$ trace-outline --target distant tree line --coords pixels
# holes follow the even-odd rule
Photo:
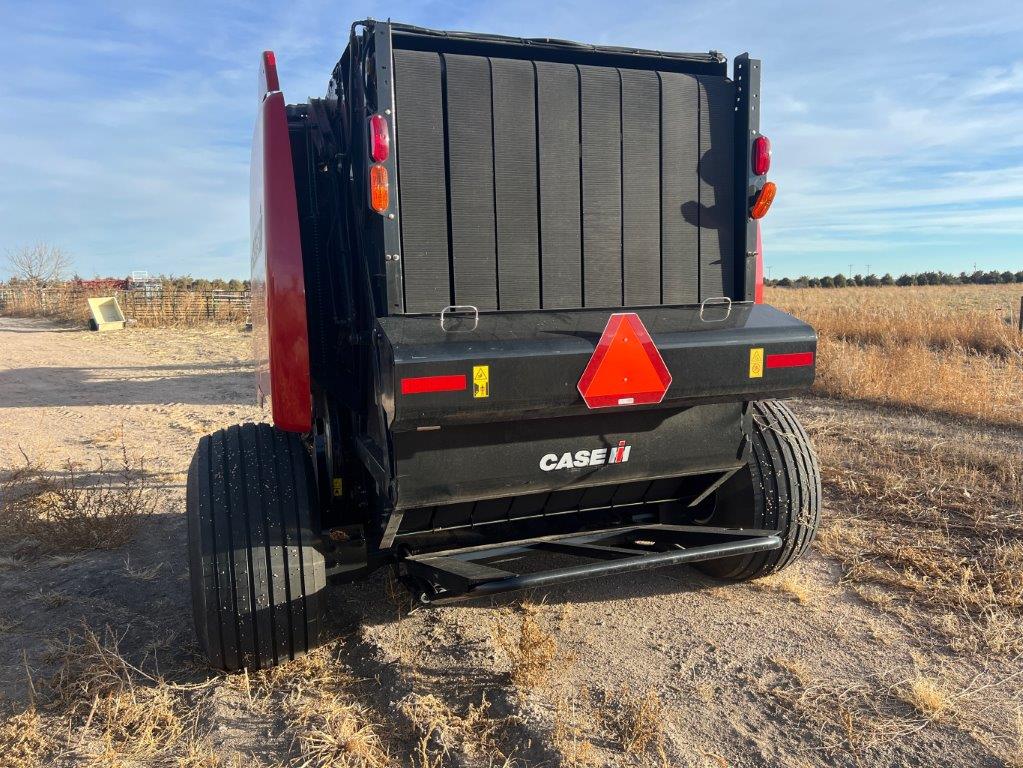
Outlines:
[[[212,279],[196,278],[187,275],[180,277],[169,277],[161,276],[153,279],[162,282],[165,287],[171,287],[178,290],[198,291],[217,290],[242,291],[250,289],[250,280],[241,280],[236,278],[227,280],[219,278]]]
[[[210,279],[187,276],[177,277],[158,276],[149,278],[148,282],[161,284],[165,290],[190,291],[203,292],[211,290],[248,291],[250,287],[250,280],[231,279],[227,280],[219,278]],[[16,275],[9,278],[5,285],[11,287],[56,286],[69,284],[92,285],[106,283],[117,284],[118,288],[131,286],[131,278],[105,277],[83,278],[76,274],[68,280],[60,279],[41,279]]]
[[[802,288],[811,287],[832,288],[836,287],[863,286],[869,287],[884,286],[962,285],[969,284],[989,285],[996,284],[1023,283],[1023,271],[984,271],[978,270],[971,273],[962,272],[957,275],[939,271],[932,271],[910,274],[903,274],[896,278],[889,273],[879,276],[871,274],[865,276],[860,274],[848,277],[840,273],[833,276],[815,277],[802,276],[795,279],[787,277],[774,280],[765,279],[765,284],[769,286]]]

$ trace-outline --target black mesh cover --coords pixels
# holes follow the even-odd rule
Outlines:
[[[394,51],[398,181],[406,312],[435,313],[450,304],[472,304],[481,310],[544,309],[698,303],[702,299],[731,294],[733,274],[733,172],[734,84],[720,77],[405,50]]]

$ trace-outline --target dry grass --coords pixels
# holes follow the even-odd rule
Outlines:
[[[815,678],[802,663],[772,659],[780,673],[775,677],[750,679],[757,689],[776,700],[804,726],[816,734],[826,752],[852,754],[857,764],[870,765],[890,754],[885,746],[904,741],[927,729],[939,726],[954,729],[968,735],[984,746],[999,764],[1014,765],[1021,753],[1020,709],[1018,683],[1023,670],[993,677],[990,670],[982,666],[972,673],[959,666],[943,662],[935,669],[920,666],[921,656],[910,668],[894,668],[848,677],[829,674],[823,678]]]
[[[601,759],[591,739],[594,720],[593,704],[584,688],[577,697],[561,695],[556,702],[553,722],[552,741],[566,768],[592,768],[601,764]]]
[[[821,334],[815,392],[840,399],[858,400],[948,414],[1013,426],[1019,424],[1021,404],[1019,383],[1023,378],[1023,352],[1006,357],[961,350],[937,351],[919,342],[898,343],[887,345],[863,344]]]
[[[61,660],[60,671],[46,686],[51,695],[50,708],[60,713],[69,725],[69,730],[79,730],[79,745],[85,742],[84,736],[89,735],[89,750],[101,749],[103,753],[131,759],[143,760],[167,753],[181,741],[186,732],[187,708],[180,691],[160,678],[147,673],[127,661],[119,650],[117,638],[108,631],[103,637],[86,628],[80,635],[70,637],[56,652]]]
[[[343,768],[382,768],[393,764],[383,737],[384,729],[369,708],[358,700],[352,691],[358,684],[339,659],[339,645],[335,643],[320,648],[295,661],[253,674],[236,675],[227,679],[228,684],[245,694],[251,707],[265,716],[284,713],[284,735],[294,756],[290,764],[299,768],[328,765]]]
[[[1023,352],[1023,340],[1018,331],[1018,314],[1023,285],[941,287],[846,289],[768,289],[767,301],[808,321],[822,335],[838,340],[888,347],[919,343],[938,350],[963,350],[986,354],[1011,355]]]
[[[1014,286],[923,287],[919,288],[772,290],[767,300],[814,325],[820,337],[816,392],[831,397],[872,402],[944,413],[1001,424],[1018,425],[1023,401],[1018,383],[1023,379],[1023,335],[1019,334],[1017,312],[1023,288]]]
[[[52,738],[41,717],[34,707],[30,708],[4,718],[0,725],[0,768],[26,768],[45,765],[45,757],[55,749]]]
[[[759,689],[779,702],[817,735],[828,753],[851,753],[858,758],[869,758],[873,749],[910,737],[938,721],[946,721],[965,731],[979,730],[1005,738],[1011,736],[1007,723],[995,723],[991,714],[1006,703],[1008,686],[978,683],[979,675],[969,680],[958,679],[948,672],[928,673],[914,667],[909,673],[887,670],[851,679],[814,679],[804,665],[774,658],[780,674],[767,682],[753,681]]]
[[[30,542],[20,550],[21,554],[37,554],[41,550],[51,553],[69,553],[89,549],[117,548],[131,540],[145,522],[158,508],[159,498],[146,473],[144,458],[131,456],[123,445],[119,464],[113,467],[101,457],[88,472],[68,459],[60,472],[49,472],[35,465],[26,457],[22,466],[0,472],[0,540]]]
[[[471,762],[486,759],[490,761],[508,762],[511,757],[503,752],[499,743],[499,737],[509,724],[508,718],[494,718],[489,715],[490,704],[486,697],[482,697],[479,704],[469,704],[462,713],[457,712],[436,695],[412,693],[398,703],[398,709],[410,724],[417,739],[417,749],[412,758],[425,766],[449,764],[456,755]]]
[[[957,651],[1015,655],[1023,649],[1023,440],[999,439],[950,423],[903,434],[856,411],[827,422],[811,423],[832,511],[819,534],[817,548],[843,565],[846,580],[864,600],[929,637],[936,634]],[[816,393],[829,397],[890,405],[1019,428],[1023,411],[1023,338],[1017,329],[1020,286],[967,286],[900,289],[772,290],[769,300],[813,324],[820,334]]]
[[[800,575],[797,571],[787,570],[777,574],[751,583],[753,587],[760,590],[777,593],[790,598],[800,604],[810,603],[814,597],[811,586]]]
[[[638,758],[647,763],[654,759],[663,766],[668,764],[665,748],[665,714],[662,702],[655,690],[649,690],[639,695],[623,689],[618,696],[608,697],[604,704],[601,714],[602,721],[625,754]]]
[[[340,768],[384,768],[392,763],[382,743],[378,725],[373,722],[368,709],[344,696],[334,695],[305,697],[293,708],[293,744],[299,755],[292,763],[299,768],[311,766],[336,766]]]
[[[567,613],[563,610],[553,629],[548,625],[552,623],[545,614],[545,607],[541,604],[523,602],[518,613],[518,627],[514,630],[509,628],[507,622],[498,622],[493,633],[495,645],[506,655],[510,663],[509,675],[512,683],[519,689],[525,690],[549,686],[556,672],[563,673],[565,666],[571,662],[571,657],[562,650],[556,636],[566,618]]]
[[[877,430],[851,416],[846,420],[808,421],[821,460],[832,509],[817,539],[818,550],[841,563],[845,577],[867,601],[896,615],[902,621],[946,640],[955,651],[1015,655],[1023,649],[1023,451],[1005,451],[1005,443],[964,440],[938,441],[931,434],[909,435]]]
[[[204,687],[171,685],[159,676],[146,672],[125,659],[118,647],[118,638],[109,632],[100,635],[86,628],[52,650],[50,657],[60,665],[51,679],[37,682],[29,678],[30,703],[22,710],[11,714],[0,725],[0,767],[13,768],[59,764],[72,764],[112,766],[150,764],[219,768],[224,762],[216,760],[196,727],[203,703],[194,696]]]
[[[930,720],[938,720],[945,716],[952,710],[955,703],[954,697],[944,681],[939,678],[926,675],[918,671],[910,678],[895,686],[893,690],[898,697],[911,706],[922,716]]]

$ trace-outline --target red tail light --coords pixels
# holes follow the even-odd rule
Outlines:
[[[752,168],[755,175],[764,175],[769,171],[771,160],[771,144],[769,139],[765,136],[759,136],[753,141],[752,160]]]
[[[389,129],[386,119],[383,115],[375,114],[369,118],[370,136],[370,156],[373,162],[382,162],[386,161],[389,155]]]

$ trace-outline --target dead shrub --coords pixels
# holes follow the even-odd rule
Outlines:
[[[39,468],[23,453],[24,464],[10,469],[0,470],[0,540],[11,540],[29,536],[39,517],[38,498],[47,489]],[[12,557],[11,562],[5,561],[5,567],[16,565]]]
[[[0,768],[32,768],[46,764],[45,758],[54,748],[50,732],[35,708],[31,708],[8,716],[0,723]]]
[[[666,754],[665,731],[665,714],[662,702],[656,691],[651,689],[643,693],[634,693],[623,689],[619,694],[606,697],[599,713],[601,721],[624,753],[639,760],[645,765],[654,761],[663,766],[670,765]]]
[[[954,700],[945,683],[938,678],[926,675],[918,671],[910,678],[897,684],[893,690],[898,697],[910,705],[920,714],[930,720],[939,720],[953,708]]]
[[[118,638],[108,630],[102,637],[86,627],[80,635],[73,635],[52,654],[60,660],[61,666],[48,685],[54,707],[68,718],[71,727],[94,733],[97,739],[107,750],[119,755],[142,759],[166,752],[178,742],[186,730],[182,715],[183,706],[179,692],[160,679],[143,671],[126,660],[118,648]]]
[[[478,704],[470,704],[461,715],[435,695],[411,693],[398,704],[398,709],[408,721],[418,739],[416,757],[424,765],[441,764],[453,753],[472,760],[485,757],[505,760],[509,757],[503,753],[498,743],[498,736],[508,723],[507,718],[496,719],[489,716],[490,703],[484,695]]]
[[[545,626],[542,604],[523,602],[520,607],[517,631],[508,627],[504,622],[498,623],[493,633],[495,644],[508,658],[510,663],[509,675],[512,683],[518,688],[526,690],[546,686],[550,683],[555,667],[571,661],[571,657],[562,652],[555,633],[559,627],[552,631]],[[566,618],[563,612],[561,619]]]
[[[342,768],[384,768],[392,764],[379,734],[379,726],[373,722],[367,708],[346,696],[338,694],[324,694],[302,699],[291,711],[294,719],[290,727],[293,747],[299,755],[293,764],[301,767],[327,765]]]
[[[90,471],[67,459],[60,473],[46,472],[26,457],[23,465],[0,473],[0,539],[34,541],[37,548],[47,552],[73,552],[88,549],[108,549],[122,546],[134,538],[140,527],[158,508],[159,500],[146,472],[144,458],[131,456],[122,443],[121,459],[115,467],[101,457]]]

